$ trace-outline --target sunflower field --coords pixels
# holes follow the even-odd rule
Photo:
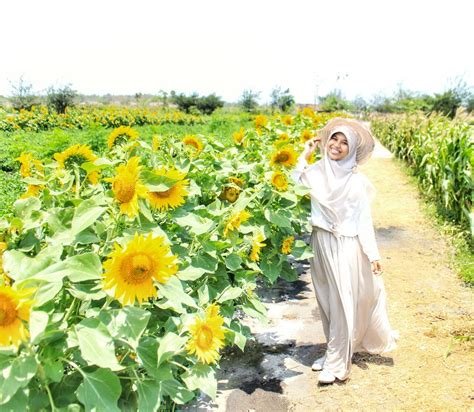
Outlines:
[[[280,276],[287,280],[296,280],[296,272],[287,258],[299,260],[312,256],[310,248],[297,236],[308,229],[309,202],[306,188],[289,183],[289,174],[304,143],[328,118],[306,110],[295,115],[269,119],[262,115],[256,117],[254,128],[238,130],[227,142],[201,135],[173,136],[154,136],[148,143],[131,127],[120,127],[110,132],[106,151],[98,155],[87,144],[75,144],[54,155],[49,161],[40,161],[28,152],[22,153],[17,160],[25,191],[13,206],[13,213],[0,221],[0,410],[79,410],[116,411],[126,409],[145,411],[168,410],[190,401],[201,392],[215,398],[217,387],[216,374],[222,350],[231,345],[244,349],[251,332],[240,322],[244,314],[265,321],[266,310],[257,293],[258,285],[274,283]]]
[[[9,132],[20,130],[33,131],[35,132],[54,129],[83,129],[94,126],[109,127],[151,125],[169,124],[186,125],[199,124],[205,122],[205,117],[174,111],[152,110],[148,108],[132,108],[113,106],[98,107],[82,106],[67,108],[66,113],[60,115],[44,106],[33,106],[31,110],[21,110],[17,112],[10,112],[0,109],[0,131]]]

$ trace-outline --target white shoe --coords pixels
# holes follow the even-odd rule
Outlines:
[[[328,371],[323,369],[320,373],[318,379],[319,383],[330,384],[328,383],[333,383],[335,380],[336,379],[334,375],[333,375],[329,372]]]
[[[320,358],[316,359],[312,365],[312,370],[315,371],[320,371],[322,370],[326,359],[326,355],[324,355]]]

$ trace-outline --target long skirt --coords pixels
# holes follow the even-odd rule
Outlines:
[[[371,270],[371,263],[363,251],[358,237],[337,236],[330,232],[314,226],[311,237],[311,243],[315,258],[310,259],[312,278],[327,343],[326,361],[323,368],[342,381],[350,374],[352,354],[359,351],[375,354],[384,353],[396,348],[397,332],[391,329],[388,319],[386,307],[386,295],[382,277],[374,275]]]

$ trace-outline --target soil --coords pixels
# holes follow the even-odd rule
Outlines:
[[[461,341],[456,336],[474,336],[473,291],[463,286],[457,274],[449,267],[453,249],[423,211],[423,203],[416,187],[405,173],[402,165],[378,143],[373,158],[361,169],[377,188],[377,196],[372,207],[372,211],[377,240],[384,268],[384,279],[387,292],[389,317],[393,328],[400,332],[397,350],[383,355],[356,354],[353,359],[353,367],[349,380],[331,385],[318,385],[317,372],[311,372],[311,363],[325,352],[325,341],[309,272],[309,265],[299,267],[301,274],[298,282],[288,283],[280,279],[272,289],[262,290],[262,298],[269,310],[269,322],[265,326],[251,319],[245,319],[257,338],[255,342],[249,342],[244,354],[235,348],[224,353],[219,374],[218,396],[214,402],[204,397],[185,409],[191,411],[265,411],[367,410],[474,410],[474,359],[472,342]]]

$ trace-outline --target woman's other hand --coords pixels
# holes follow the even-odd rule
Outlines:
[[[376,261],[371,262],[371,266],[372,272],[374,275],[380,275],[383,273],[383,269],[381,264],[379,260],[374,260]]]
[[[318,144],[321,140],[321,138],[317,137],[313,137],[315,138],[310,139],[305,143],[305,147],[303,153],[305,158],[308,163],[311,157],[311,156],[316,149],[318,145]]]

